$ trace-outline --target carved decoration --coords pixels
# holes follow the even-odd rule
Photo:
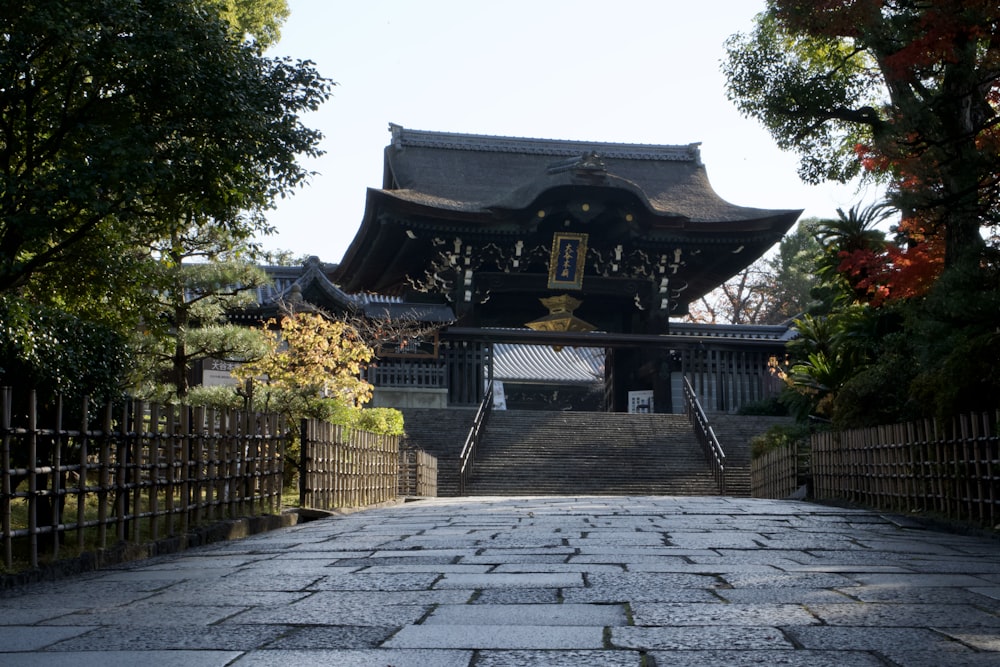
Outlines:
[[[480,271],[495,271],[499,273],[548,275],[550,289],[580,289],[585,275],[631,279],[652,287],[657,298],[652,302],[647,294],[636,293],[635,302],[638,309],[674,310],[688,286],[679,276],[686,265],[686,251],[681,248],[656,253],[630,248],[621,243],[611,246],[589,247],[589,235],[567,232],[555,232],[552,247],[531,243],[528,238],[513,235],[501,240],[494,239],[481,245],[476,245],[460,237],[433,236],[430,240],[431,247],[423,272],[406,276],[411,288],[419,292],[444,294],[450,302],[456,301],[485,303],[489,298],[488,290],[478,294],[473,288],[473,276]],[[571,281],[553,281],[553,252],[559,238],[581,239],[575,247],[585,253],[585,261],[571,266]],[[413,233],[421,237],[419,229]]]

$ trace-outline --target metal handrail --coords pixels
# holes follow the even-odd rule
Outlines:
[[[464,496],[468,479],[472,471],[472,466],[476,456],[477,448],[482,436],[483,431],[491,414],[493,406],[494,384],[490,382],[478,410],[460,455],[459,494]]]
[[[726,495],[726,455],[714,432],[693,388],[688,377],[683,376],[685,403],[687,414],[695,430],[696,435],[712,468],[713,473],[720,494]]]

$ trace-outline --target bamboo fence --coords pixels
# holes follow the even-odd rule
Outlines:
[[[77,553],[107,548],[111,543],[155,541],[166,536],[186,533],[192,526],[205,522],[277,512],[280,508],[284,451],[288,434],[279,416],[162,405],[133,401],[96,407],[84,399],[75,417],[65,422],[61,401],[42,410],[33,391],[15,410],[14,390],[3,387],[0,457],[0,513],[5,568],[12,569],[15,556],[37,569],[42,552],[53,560],[60,558],[60,548],[74,537]]]
[[[933,420],[814,435],[812,439],[814,492],[817,499],[839,499],[888,510],[904,512],[928,512],[948,518],[995,526],[1000,522],[1000,441],[997,434],[997,414],[963,416],[944,426]]]
[[[302,428],[303,435],[300,474],[300,507],[325,510],[372,505],[393,500],[397,497],[399,481],[399,436],[380,435],[315,420],[304,420]]]
[[[399,496],[404,497],[437,497],[437,459],[425,451],[411,448],[402,448],[400,452],[399,483]]]
[[[799,487],[801,483],[799,471],[800,463],[799,449],[796,443],[789,443],[768,451],[751,460],[751,496],[757,498],[786,498],[793,494]]]
[[[818,500],[840,500],[894,512],[925,512],[951,519],[970,522],[990,527],[1000,525],[1000,439],[997,432],[998,413],[961,416],[945,426],[931,420],[845,431],[813,434],[810,444],[811,459],[807,475],[811,480],[813,497]],[[756,497],[787,498],[793,471],[798,467],[802,476],[801,456],[793,447],[783,447],[752,463],[752,486]]]

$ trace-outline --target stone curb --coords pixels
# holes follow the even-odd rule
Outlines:
[[[44,581],[53,581],[129,562],[183,551],[190,548],[222,541],[233,540],[292,526],[309,521],[328,517],[343,516],[370,509],[389,507],[405,503],[405,498],[362,507],[342,508],[330,511],[307,508],[289,508],[276,515],[270,514],[223,521],[191,530],[187,534],[168,537],[154,542],[139,544],[125,542],[94,552],[87,552],[77,557],[58,561],[35,569],[0,576],[0,592]]]
[[[77,557],[57,561],[38,568],[0,576],[0,592],[44,581],[53,581],[129,562],[183,551],[190,548],[222,541],[238,539],[261,533],[292,526],[306,519],[297,508],[277,515],[262,515],[218,522],[194,529],[185,534],[168,537],[157,541],[140,544],[121,542],[105,549],[84,553]]]

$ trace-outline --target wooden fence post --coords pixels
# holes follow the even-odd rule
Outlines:
[[[8,387],[2,387],[2,414],[0,418],[2,424],[3,436],[0,442],[0,464],[2,468],[2,498],[0,498],[0,526],[3,532],[4,567],[9,570],[13,563],[12,537],[11,532],[12,526],[10,500],[12,495],[11,464],[12,416],[12,390]]]
[[[31,568],[38,568],[37,503],[38,499],[37,488],[37,416],[36,393],[32,390],[29,395],[28,458],[28,481],[29,485],[28,520],[30,558]]]
[[[308,453],[311,446],[312,435],[310,429],[310,425],[308,420],[302,419],[300,423],[300,436],[299,479],[299,503],[300,507],[307,507],[306,500],[307,478],[307,467]]]
[[[85,531],[84,526],[86,505],[85,501],[88,489],[89,463],[89,444],[90,440],[89,425],[89,398],[85,396],[82,400],[79,436],[78,481],[76,493],[77,501],[76,533],[77,537],[77,550],[82,553],[85,546]]]

